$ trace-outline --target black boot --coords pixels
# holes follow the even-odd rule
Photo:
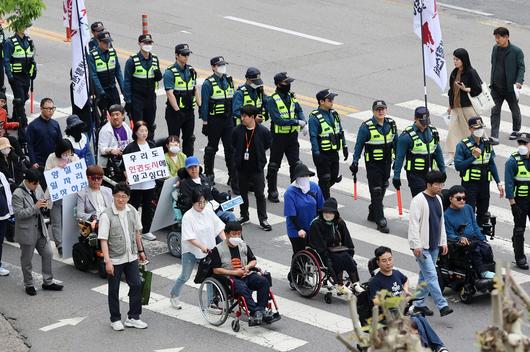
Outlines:
[[[273,203],[279,203],[279,194],[277,188],[277,173],[268,173],[267,177],[268,187],[268,200]]]

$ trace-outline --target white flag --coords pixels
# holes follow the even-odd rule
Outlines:
[[[72,14],[71,18],[72,38],[71,44],[72,52],[72,78],[73,88],[74,104],[81,109],[83,108],[88,99],[87,85],[88,79],[88,63],[85,59],[85,53],[87,52],[88,42],[90,38],[88,20],[84,3],[84,0],[72,0]]]
[[[447,73],[442,36],[436,0],[413,0],[413,9],[414,19],[413,23],[414,31],[418,37],[423,38],[423,49],[425,61],[425,69],[426,75],[433,79],[442,90],[445,90],[447,83]],[[420,19],[421,12],[422,22]]]

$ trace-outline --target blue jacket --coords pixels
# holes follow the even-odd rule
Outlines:
[[[61,130],[58,122],[54,119],[46,120],[40,116],[29,124],[26,130],[26,134],[28,139],[28,152],[31,164],[37,163],[43,168],[49,155],[55,151],[55,146],[62,138]]]
[[[211,83],[207,78],[202,85],[201,92],[201,99],[200,116],[203,121],[207,122],[209,115],[209,102],[213,91]],[[226,89],[228,86],[228,81],[226,73],[221,78],[216,74],[212,75],[221,89]]]
[[[131,103],[133,95],[133,89],[132,84],[135,67],[132,57],[131,57],[125,62],[124,75],[124,82],[123,91],[124,99],[126,103]],[[151,66],[152,62],[152,54],[146,59],[139,51],[138,55],[141,64],[143,68],[147,70]],[[154,80],[159,82],[162,78],[162,75],[160,69],[154,71]],[[140,92],[135,92],[137,93],[144,94],[141,90]]]
[[[115,82],[112,83],[110,87],[103,87],[97,75],[95,61],[92,55],[87,54],[90,73],[90,76],[95,86],[97,93],[101,95],[105,94],[105,89],[111,88],[115,88]],[[118,57],[116,57],[115,78],[117,81],[120,88],[123,92],[124,87],[124,83],[123,74],[121,70],[121,66],[120,66]],[[109,55],[109,51],[103,52],[99,45],[96,49],[98,52],[102,60],[106,61]]]
[[[412,147],[412,139],[407,132],[404,131],[398,138],[397,147],[396,157],[393,168],[394,172],[393,179],[399,179],[402,167],[407,153]],[[445,173],[445,166],[442,150],[439,143],[434,152],[433,157],[436,162],[439,169],[442,173]],[[432,141],[433,136],[430,128],[426,128],[423,133],[418,128],[415,124],[411,126],[418,135],[421,140],[425,143]]]
[[[370,133],[367,125],[363,122],[359,128],[356,141],[352,163],[358,163],[365,145],[369,141],[370,137]],[[391,128],[391,124],[385,119],[385,120],[382,126],[377,122],[376,118],[372,116],[371,120],[379,133],[385,135],[389,132]],[[397,147],[398,136],[396,132],[393,141],[393,147],[395,151]]]
[[[461,173],[468,169],[476,158],[472,154],[468,147],[462,141],[457,144],[454,160],[455,169]],[[495,153],[491,145],[491,155],[489,163],[491,173],[496,183],[500,182],[498,171],[494,160],[495,156]],[[483,152],[485,148],[485,142],[482,137],[478,146]],[[475,140],[473,136],[470,136],[471,140]]]
[[[304,194],[301,189],[293,185],[289,185],[284,195],[284,215],[286,218],[286,224],[288,237],[293,238],[298,237],[298,230],[303,229],[308,233],[311,223],[317,216],[319,210],[323,207],[324,199],[320,187],[315,182],[310,182],[310,188],[308,193]],[[292,217],[296,217],[296,225],[291,218]]]
[[[458,241],[463,236],[470,240],[474,239],[482,241],[486,241],[486,237],[481,232],[480,228],[477,223],[475,214],[473,208],[469,204],[465,204],[464,208],[460,209],[448,208],[444,211],[444,216],[447,239],[453,241]],[[466,225],[466,226],[462,234],[458,234],[458,228],[462,225]]]
[[[12,40],[6,39],[3,44],[3,63],[5,70],[6,75],[9,81],[13,79],[13,74],[11,70],[10,63],[14,50],[14,46]],[[20,38],[17,34],[15,34],[22,48],[26,49],[30,45],[29,40],[31,39],[27,36],[24,36],[24,38]],[[35,75],[37,70],[37,66],[35,64]]]
[[[320,155],[320,147],[318,137],[321,132],[321,127],[317,117],[311,113],[309,116],[308,125],[309,123],[309,131],[312,153],[314,155]],[[331,126],[335,127],[335,120],[332,115],[330,111],[322,109],[319,106],[318,110],[322,115],[325,121]],[[343,134],[342,142],[344,147],[347,147],[345,135]],[[343,131],[342,125],[340,125],[340,130]]]
[[[506,162],[505,167],[505,194],[507,199],[513,199],[514,197],[515,186],[514,181],[515,176],[517,173],[517,163],[513,156],[510,156]],[[527,169],[530,169],[530,158],[526,158],[522,157],[522,159],[525,164]]]
[[[272,123],[279,126],[295,126],[299,124],[298,121],[303,119],[305,122],[305,117],[302,109],[299,103],[295,103],[295,109],[296,119],[282,119],[279,112],[275,101],[271,98],[269,98],[266,105],[268,113]],[[290,94],[285,94],[276,90],[276,91],[280,96],[286,105],[290,105]]]

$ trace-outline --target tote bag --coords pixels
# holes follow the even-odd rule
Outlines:
[[[480,115],[488,114],[490,109],[495,106],[495,104],[490,92],[489,88],[480,78],[476,72],[475,73],[477,77],[481,83],[482,92],[478,95],[474,97],[471,96],[470,93],[467,93],[469,98],[476,113]]]

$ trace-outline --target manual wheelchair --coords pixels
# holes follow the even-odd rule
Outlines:
[[[231,327],[234,332],[240,331],[240,320],[243,315],[247,317],[250,327],[250,312],[245,297],[235,294],[235,287],[233,278],[227,276],[214,274],[204,279],[199,288],[199,299],[201,314],[208,323],[215,326],[220,326],[224,324],[230,315],[234,315],[234,319],[231,323]],[[267,309],[272,313],[270,320],[262,320],[266,324],[270,324],[281,319],[273,292],[269,288],[269,297]],[[256,274],[252,275],[264,275],[268,280],[272,288],[272,281],[269,273],[265,272],[259,272],[259,269],[255,268]]]

